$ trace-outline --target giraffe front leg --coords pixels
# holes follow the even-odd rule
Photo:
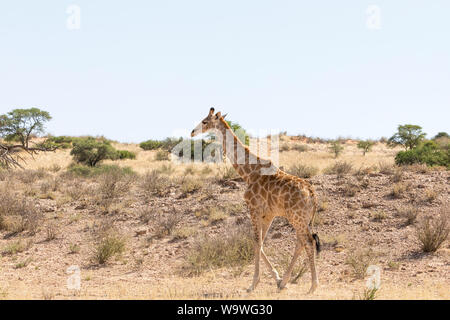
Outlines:
[[[262,231],[261,224],[258,220],[258,222],[254,222],[253,229],[254,227],[255,244],[254,248],[255,262],[255,267],[252,285],[247,289],[247,292],[251,292],[255,289],[258,284],[260,280],[260,260],[262,248]]]

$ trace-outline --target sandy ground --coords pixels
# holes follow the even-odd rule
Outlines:
[[[212,165],[210,173],[200,174],[204,164],[194,165],[193,178],[204,181],[201,190],[183,195],[180,179],[187,166],[176,166],[171,175],[173,182],[165,196],[145,197],[139,187],[140,175],[132,184],[130,191],[115,200],[111,208],[105,212],[95,201],[98,180],[80,178],[76,181],[64,177],[63,173],[72,160],[68,151],[43,154],[27,161],[27,169],[45,168],[46,175],[30,182],[23,182],[15,173],[0,182],[1,191],[9,190],[32,201],[44,216],[35,235],[24,232],[14,234],[0,229],[0,298],[5,299],[286,299],[360,299],[363,294],[367,277],[358,279],[347,261],[355,253],[370,251],[373,256],[372,264],[378,266],[381,272],[381,286],[377,293],[377,299],[450,299],[450,245],[448,241],[435,253],[422,253],[415,231],[421,219],[450,211],[450,173],[444,170],[425,171],[405,169],[399,178],[394,172],[382,173],[374,169],[368,170],[362,177],[351,173],[342,177],[321,172],[336,161],[327,150],[326,144],[310,144],[308,152],[287,151],[281,153],[280,164],[287,168],[294,163],[313,165],[320,169],[319,174],[310,179],[319,194],[322,205],[315,228],[322,240],[323,249],[318,260],[320,286],[314,295],[306,295],[310,285],[309,270],[294,284],[290,284],[283,292],[278,290],[264,265],[260,284],[252,294],[244,290],[250,285],[253,272],[252,263],[239,268],[230,267],[208,270],[196,277],[185,276],[180,271],[186,262],[186,257],[200,236],[219,237],[238,224],[249,219],[242,198],[246,186],[241,182],[224,183],[215,178],[219,169]],[[123,254],[102,265],[92,261],[96,231],[106,221],[115,226],[126,239],[126,249]],[[286,264],[280,257],[288,257],[294,249],[294,231],[284,220],[280,218],[274,222],[265,244],[267,254],[282,274]],[[364,157],[353,143],[349,142],[343,155],[338,160],[352,162],[354,170],[393,163],[395,151],[380,144]],[[195,232],[180,240],[171,235],[155,238],[156,221],[143,222],[140,215],[143,208],[152,208],[162,214],[181,214],[181,220],[177,228],[191,228]],[[127,149],[138,153],[138,159],[115,162],[121,166],[129,166],[140,174],[170,163],[154,161],[155,153],[142,151],[135,145],[120,145],[120,149]],[[206,207],[220,207],[227,215],[215,223],[205,224],[197,213]],[[399,213],[403,208],[417,207],[419,221],[408,225]],[[79,268],[81,289],[69,289],[66,282],[74,276],[67,269],[72,266]],[[67,190],[74,186],[89,190],[79,199],[71,199]],[[54,190],[43,192],[42,184],[59,177],[59,181]],[[5,248],[18,242],[25,248],[21,252],[5,254]],[[405,184],[406,188],[398,198],[391,195],[393,186],[397,183]],[[48,226],[55,228],[56,238],[48,240]],[[295,145],[296,141],[285,138],[284,143]],[[71,252],[74,245],[80,247],[78,252]],[[49,171],[56,165],[60,170]],[[347,193],[354,186],[356,191]]]

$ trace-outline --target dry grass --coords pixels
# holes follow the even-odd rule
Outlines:
[[[448,211],[441,210],[441,212],[438,217],[433,218],[429,217],[424,218],[418,225],[416,229],[417,238],[421,244],[422,250],[425,252],[434,252],[439,249],[442,245],[447,239],[449,235],[450,231],[450,226],[449,221],[450,217]]]
[[[225,235],[214,237],[204,236],[197,240],[193,248],[186,257],[186,261],[182,271],[186,275],[199,275],[205,271],[215,268],[228,267],[241,267],[247,265],[253,260],[254,252],[253,238],[250,236],[251,232],[247,226],[237,226],[232,229]]]
[[[365,275],[366,275],[367,269],[370,265],[374,264],[375,262],[376,255],[373,250],[369,249],[363,250],[357,250],[352,252],[347,255],[345,263],[351,267],[353,275],[356,279],[364,279]]]
[[[297,164],[292,166],[286,171],[289,173],[293,175],[297,176],[301,178],[310,178],[317,174],[319,170],[315,167],[311,166],[307,166],[302,164]]]
[[[14,233],[18,233],[26,230],[33,234],[35,233],[39,225],[42,216],[40,212],[31,201],[22,196],[18,196],[14,194],[9,190],[7,188],[0,190],[0,230],[4,229],[5,230]]]
[[[414,223],[415,223],[416,220],[419,213],[419,211],[417,207],[413,206],[409,206],[405,207],[397,208],[397,215],[405,219],[405,225],[410,225]]]
[[[112,257],[116,256],[120,256],[125,250],[125,240],[123,236],[116,232],[110,231],[105,235],[101,237],[94,249],[93,257],[93,261],[99,264],[104,264],[109,261]]]

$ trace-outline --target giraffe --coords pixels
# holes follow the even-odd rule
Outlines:
[[[318,285],[318,280],[315,262],[315,253],[320,251],[320,242],[317,234],[312,233],[312,223],[317,207],[317,200],[315,192],[311,184],[305,180],[289,174],[274,166],[270,160],[264,159],[252,153],[238,138],[224,119],[226,115],[222,116],[220,111],[214,114],[215,110],[211,108],[207,117],[197,126],[192,131],[191,136],[193,137],[199,134],[212,131],[219,133],[217,136],[222,143],[223,150],[237,172],[247,184],[247,188],[244,194],[244,199],[249,209],[255,243],[255,266],[252,284],[247,291],[251,292],[256,288],[260,280],[260,262],[261,258],[267,266],[279,289],[283,289],[290,278],[295,263],[304,248],[308,256],[312,279],[312,283],[309,293],[313,293]],[[267,257],[263,249],[263,243],[273,220],[277,216],[286,217],[296,231],[296,245],[292,259],[282,279]]]

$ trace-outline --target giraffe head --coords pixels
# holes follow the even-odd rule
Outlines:
[[[211,108],[207,117],[202,120],[200,124],[199,124],[193,129],[191,133],[191,137],[193,137],[199,134],[205,133],[210,131],[214,129],[219,129],[223,122],[222,123],[221,119],[224,119],[226,115],[222,116],[220,112],[216,112],[218,113],[214,114],[214,108]]]

